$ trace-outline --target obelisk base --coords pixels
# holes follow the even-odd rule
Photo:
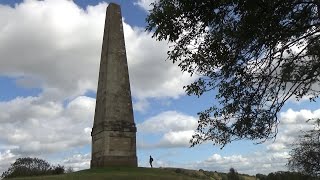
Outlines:
[[[91,160],[91,168],[104,167],[137,167],[137,157],[135,156],[104,156],[102,157],[96,158],[95,160]]]
[[[136,128],[134,124],[128,124],[123,122],[119,123],[112,123],[110,122],[103,125],[98,125],[93,127],[92,134],[92,153],[91,168],[98,167],[112,167],[116,166],[129,167],[137,167],[136,144],[136,138],[135,136],[136,132]]]

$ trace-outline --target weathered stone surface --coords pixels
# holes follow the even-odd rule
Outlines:
[[[111,2],[107,9],[101,57],[97,94],[95,114],[92,132],[92,154],[91,167],[120,166],[129,166],[136,167],[137,165],[136,148],[136,127],[134,121],[130,88],[129,78],[124,39],[120,6]]]

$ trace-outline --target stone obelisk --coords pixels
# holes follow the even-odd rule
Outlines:
[[[111,2],[107,8],[102,48],[100,67],[95,111],[94,122],[92,132],[92,153],[91,168],[98,167],[121,166],[137,167],[136,144],[136,128],[134,120],[128,70],[122,21],[120,6]]]

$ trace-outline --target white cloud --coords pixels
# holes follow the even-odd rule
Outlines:
[[[284,167],[284,162],[286,162],[288,157],[288,153],[284,153],[266,154],[262,152],[255,152],[255,153],[244,155],[227,155],[223,156],[216,153],[211,156],[205,160],[190,164],[183,165],[188,168],[198,169],[202,169],[221,172],[228,172],[231,167],[235,168],[239,173],[245,173],[253,175],[260,173],[267,174],[271,172],[279,171],[283,170],[287,170],[285,166]]]
[[[288,124],[305,124],[308,119],[316,118],[320,118],[320,109],[313,112],[309,110],[303,109],[299,111],[294,111],[291,109],[289,109],[285,112],[280,113],[281,119],[281,123]]]
[[[135,111],[144,112],[142,113],[146,112],[150,104],[146,99],[139,99],[138,101],[134,102],[133,103],[133,108]]]
[[[0,173],[5,171],[7,170],[7,166],[8,168],[12,162],[13,163],[15,161],[16,157],[17,156],[13,154],[10,150],[8,150],[1,152],[0,150]]]
[[[75,154],[70,157],[67,158],[63,160],[63,165],[66,167],[72,167],[74,171],[78,171],[83,169],[87,169],[91,167],[90,166],[91,154],[87,153],[89,154]]]
[[[43,93],[52,99],[68,97],[74,97],[85,92],[87,89],[95,89],[97,80],[90,78],[97,75],[101,42],[101,37],[103,30],[104,9],[107,4],[100,4],[95,7],[91,7],[86,10],[81,9],[71,1],[61,0],[48,0],[44,1],[25,1],[12,8],[8,6],[1,6],[0,9],[0,30],[3,34],[0,37],[0,55],[2,59],[0,63],[1,74],[16,77],[22,77],[25,84],[28,83],[29,78],[36,79],[43,89]]]
[[[137,125],[137,131],[143,136],[146,134],[161,134],[162,138],[158,141],[151,144],[144,142],[141,138],[141,142],[138,141],[138,148],[165,148],[184,147],[188,147],[190,146],[189,142],[192,137],[197,126],[197,120],[195,117],[184,114],[180,112],[172,111],[165,111],[146,120],[142,123]]]
[[[25,1],[21,4],[17,4],[14,8],[7,6],[0,6],[0,56],[2,60],[0,63],[0,75],[4,75],[16,78],[19,85],[26,87],[35,87],[42,88],[43,97],[47,100],[63,100],[66,98],[73,98],[84,94],[87,90],[96,91],[100,58],[106,3],[101,3],[95,6],[89,6],[85,9],[81,9],[73,1],[61,0],[46,0],[42,1]],[[152,38],[150,33],[145,32],[142,28],[132,27],[124,22],[124,29],[132,90],[132,94],[139,99],[149,98],[170,97],[177,98],[184,93],[182,86],[188,84],[195,78],[190,78],[189,74],[182,74],[179,68],[170,62],[165,62],[168,45],[166,42],[159,42]]]
[[[190,145],[190,143],[189,142],[192,137],[193,133],[194,135],[194,130],[187,130],[189,131],[185,131],[169,132],[165,133],[159,143],[154,147],[165,147],[169,148],[176,147],[189,147]]]
[[[167,165],[165,166],[176,167],[180,167],[192,169],[203,169],[213,171],[228,172],[231,167],[235,168],[239,172],[254,175],[258,173],[262,173],[266,174],[277,171],[285,171],[288,169],[285,165],[288,161],[291,145],[302,131],[306,131],[313,128],[313,122],[306,123],[306,120],[310,118],[320,118],[319,110],[312,111],[303,109],[299,111],[294,111],[290,109],[280,114],[279,132],[275,141],[269,141],[263,144],[257,145],[259,150],[260,151],[248,149],[246,153],[230,153],[226,152],[222,154],[216,153],[205,159],[186,163],[178,163],[174,161],[168,161],[164,160],[160,162]],[[189,147],[188,141],[193,133],[192,129],[196,125],[196,119],[189,121],[195,123],[195,124],[184,128],[178,128],[173,124],[167,123],[172,121],[165,117],[175,117],[173,112],[170,116],[166,116],[167,113],[162,113],[156,116],[150,118],[140,125],[140,126],[145,128],[147,133],[161,133],[160,137],[157,143],[151,144],[144,142],[140,144],[140,148],[160,148],[183,147]],[[175,127],[174,129],[166,128],[165,123],[170,127]],[[152,126],[156,125],[160,125],[158,129]],[[146,128],[148,127],[152,128],[149,130]],[[242,149],[247,147],[238,147]]]
[[[60,152],[73,148],[89,144],[91,139],[90,135],[93,119],[95,100],[82,95],[88,91],[96,91],[105,13],[107,3],[102,3],[82,9],[72,1],[62,0],[49,0],[39,1],[27,0],[13,7],[0,5],[0,76],[7,76],[15,78],[18,85],[24,87],[41,88],[41,93],[35,97],[20,97],[4,102],[0,102],[0,109],[6,109],[0,112],[0,129],[3,134],[0,138],[1,146],[6,150],[10,149],[12,153],[22,155],[34,155]],[[168,46],[167,42],[158,42],[151,38],[151,33],[144,32],[142,28],[132,27],[124,22],[124,29],[132,92],[138,103],[134,108],[141,111],[148,108],[148,98],[177,98],[184,94],[182,86],[192,81],[189,75],[181,73],[180,69],[169,62],[165,62]]]
[[[17,98],[8,102],[0,102],[0,108],[7,110],[0,112],[1,121],[0,130],[3,134],[0,138],[0,141],[4,141],[9,146],[16,146],[11,150],[18,154],[22,154],[27,155],[41,153],[43,154],[57,152],[89,144],[91,140],[91,138],[87,131],[92,127],[95,103],[95,99],[87,97],[81,96],[73,100],[64,108],[62,103],[56,102],[42,102],[40,97]]]
[[[173,64],[170,62],[165,62],[166,58],[167,51],[169,50],[168,46],[170,46],[165,42],[161,42],[153,40],[151,37],[152,34],[144,31],[144,29],[138,28],[133,28],[126,24],[124,24],[124,29],[126,41],[126,51],[127,49],[129,67],[131,84],[132,90],[133,95],[139,99],[148,98],[153,98],[170,97],[177,98],[184,94],[183,86],[193,81],[197,77],[192,77],[187,73],[182,73],[177,65]]]
[[[247,160],[248,162],[247,158],[242,157],[242,155],[238,155],[226,156],[224,157],[218,154],[213,154],[212,156],[208,158],[205,162],[212,162],[217,164],[221,164],[228,163],[226,164],[235,163],[245,163]]]
[[[150,144],[144,141],[143,142],[143,138],[139,139],[138,137],[138,148],[167,148],[184,147],[188,147],[190,146],[189,142],[193,135],[198,123],[196,118],[192,116],[187,115],[180,112],[172,111],[166,111],[151,117],[140,124],[137,124],[137,130],[139,134],[143,137],[148,134],[160,134],[162,138],[157,141]]]
[[[267,146],[267,150],[274,151],[276,152],[284,150],[286,147],[284,143],[273,143]]]
[[[6,102],[0,102],[0,115],[0,130],[2,134],[0,138],[0,171],[4,170],[18,155],[34,155],[59,152],[89,144],[91,139],[90,135],[93,119],[95,100],[89,97],[81,96],[87,91],[96,91],[104,20],[106,3],[81,9],[73,1],[61,0],[53,0],[35,1],[29,0],[12,7],[0,5],[0,76],[4,75],[17,78],[17,84],[26,87],[32,87],[41,88],[41,94],[36,97],[18,97]],[[157,42],[152,38],[150,33],[144,32],[141,28],[133,27],[124,22],[124,28],[132,92],[137,101],[134,108],[140,111],[147,109],[149,103],[147,98],[177,98],[184,94],[182,86],[194,80],[187,74],[182,74],[179,68],[169,62],[165,62],[168,46],[167,42]],[[303,123],[310,117],[320,117],[320,110],[313,111],[305,110],[297,111],[289,110],[280,114],[281,122],[277,139],[273,144],[267,143],[266,152],[257,153],[250,155],[224,155],[216,154],[201,162],[184,166],[197,169],[204,167],[211,170],[228,170],[232,164],[240,172],[251,173],[276,171],[284,168],[288,155],[289,145],[301,130],[308,130],[313,126]],[[160,134],[159,140],[154,144],[144,144],[149,147],[187,147],[191,133],[197,127],[197,118],[173,111],[167,111],[150,118],[138,125],[138,133],[153,133]],[[77,154],[64,160],[64,163],[77,169],[87,168],[90,158],[90,154]],[[139,0],[138,2],[147,9],[150,1]],[[159,165],[168,165],[168,163],[159,161]]]
[[[137,125],[138,129],[138,131],[145,133],[149,133],[168,132],[177,131],[194,130],[197,126],[197,120],[196,118],[192,116],[186,115],[182,113],[174,111],[165,111],[144,121],[143,123]]]
[[[306,121],[313,118],[320,118],[320,109],[313,111],[302,109],[299,111],[294,111],[291,109],[286,110],[288,111],[282,112],[280,114],[280,124],[278,125],[278,129],[279,131],[276,138],[274,142],[267,142],[266,145],[267,150],[274,152],[287,152],[292,148],[291,145],[298,137],[303,132],[310,130],[314,127],[314,124],[312,120],[308,122]]]
[[[148,12],[148,11],[152,9],[151,3],[158,1],[159,0],[139,0],[135,3],[133,4],[137,5],[143,9]]]

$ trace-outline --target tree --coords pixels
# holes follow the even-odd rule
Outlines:
[[[294,170],[313,176],[320,176],[320,119],[318,119],[316,124],[315,125],[314,129],[303,133],[296,142],[292,145],[295,147],[291,150],[290,154],[291,156],[289,160],[287,166],[288,164],[289,169]]]
[[[42,175],[48,173],[49,170],[50,172],[50,164],[44,160],[36,158],[33,158],[28,157],[24,158],[19,158],[12,164],[11,165],[7,171],[3,172],[2,176],[0,177],[5,178],[9,178],[27,176],[33,176]]]
[[[24,158],[19,158],[9,167],[7,171],[3,172],[4,173],[0,176],[3,178],[11,178],[18,177],[33,176],[46,175],[59,174],[63,174],[65,170],[64,171],[64,166],[59,166],[61,165],[56,166],[52,166],[46,161],[41,159],[35,158],[26,157]]]
[[[167,57],[174,63],[177,63],[183,72],[189,72],[192,76],[196,75],[200,76],[196,81],[184,87],[188,95],[200,96],[213,90],[217,103],[199,113],[199,123],[195,133],[190,141],[192,146],[206,141],[210,141],[223,147],[232,141],[242,139],[255,140],[259,143],[271,138],[275,138],[277,133],[278,113],[289,98],[294,98],[298,100],[305,96],[314,101],[319,95],[320,62],[319,58],[320,52],[320,0],[205,0],[201,1],[179,0],[160,0],[152,4],[153,8],[146,20],[148,24],[145,30],[154,32],[153,37],[159,40],[168,40],[172,45]]]

